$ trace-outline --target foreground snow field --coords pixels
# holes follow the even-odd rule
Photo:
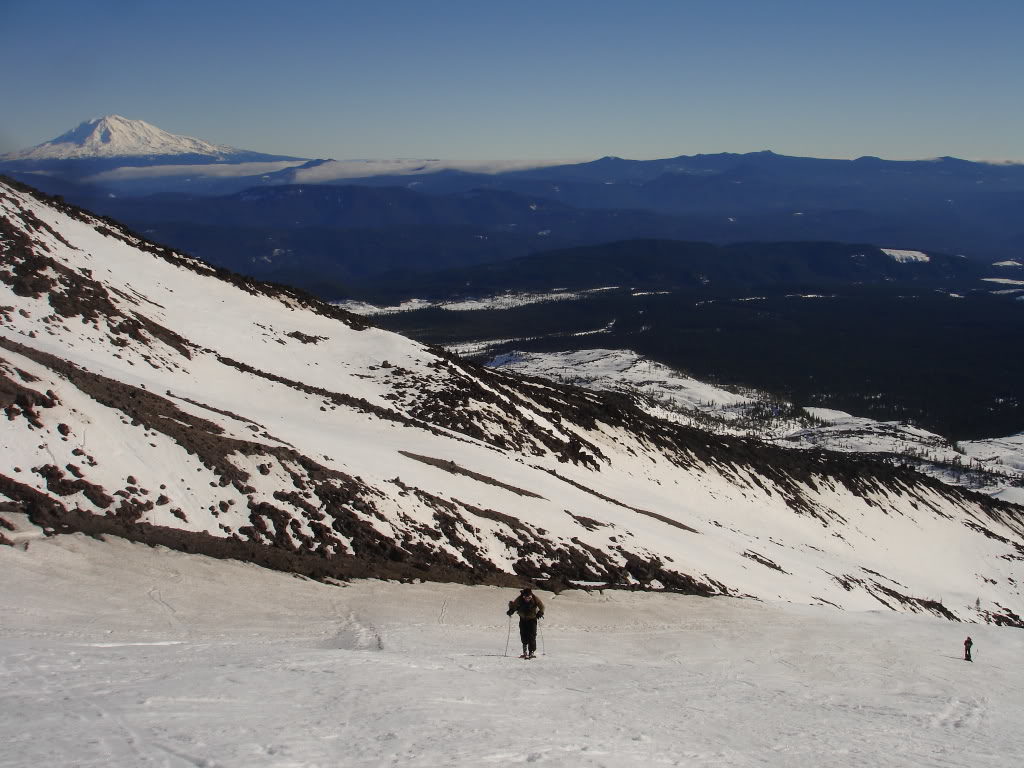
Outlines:
[[[27,549],[0,546],[0,712],[0,766],[479,766],[527,763],[573,766],[1020,766],[1024,756],[1020,717],[1024,704],[1024,635],[1019,631],[886,612],[842,612],[827,608],[617,591],[545,594],[549,614],[543,625],[543,655],[533,662],[518,661],[515,626],[507,658],[503,657],[509,624],[502,610],[514,592],[490,587],[367,581],[334,587],[232,561],[220,561],[112,539],[105,543],[76,535],[33,540]],[[976,663],[961,661],[961,643],[968,633],[975,639]]]

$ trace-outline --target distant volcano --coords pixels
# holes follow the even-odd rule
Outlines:
[[[207,155],[220,159],[243,151],[228,146],[212,144],[196,138],[172,134],[141,120],[131,120],[118,115],[110,115],[83,122],[75,128],[51,140],[30,148],[5,155],[4,160],[35,160],[158,155]]]
[[[209,163],[228,163],[296,159],[279,155],[269,155],[212,143],[196,138],[172,134],[142,120],[133,120],[117,115],[110,115],[83,122],[73,129],[51,140],[35,146],[0,156],[0,162],[32,167],[36,164],[64,161],[115,161],[136,166],[141,161],[148,163],[165,164],[169,162]]]

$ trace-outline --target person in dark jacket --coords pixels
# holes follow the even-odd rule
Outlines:
[[[968,636],[964,642],[964,659],[967,661],[972,661],[971,651],[973,644],[972,638]]]
[[[509,602],[507,613],[510,617],[514,613],[519,614],[519,627],[521,640],[523,647],[523,652],[520,658],[535,658],[537,629],[538,620],[543,618],[545,609],[542,601],[528,588],[524,588],[516,599]]]

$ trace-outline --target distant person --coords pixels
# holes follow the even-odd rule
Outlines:
[[[519,628],[523,651],[520,658],[529,659],[535,658],[538,621],[543,618],[545,609],[543,602],[533,594],[531,589],[524,587],[516,599],[509,602],[507,615],[511,616],[514,612],[519,614]]]
[[[964,642],[964,659],[967,661],[972,661],[971,651],[973,644],[972,638],[968,636]]]

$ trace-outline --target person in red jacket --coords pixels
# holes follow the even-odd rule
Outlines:
[[[518,613],[520,635],[523,646],[523,652],[520,658],[529,659],[535,658],[537,629],[538,620],[543,619],[545,608],[543,602],[533,594],[531,589],[524,587],[516,599],[509,602],[507,613],[510,617],[514,613]]]

